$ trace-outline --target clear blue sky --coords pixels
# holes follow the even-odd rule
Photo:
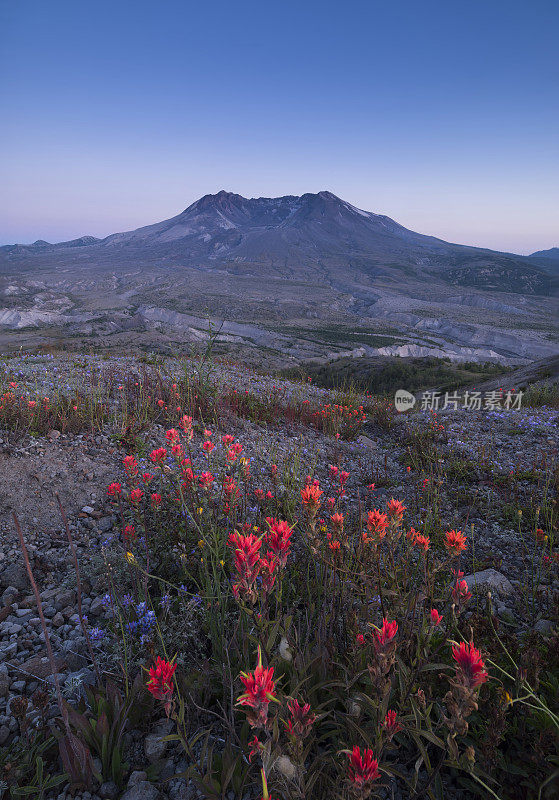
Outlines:
[[[529,252],[559,244],[559,6],[556,0],[460,0],[406,0],[246,2],[171,0],[125,2],[113,0],[0,0],[0,242],[58,240],[85,234],[101,236],[171,217],[202,195],[223,188],[248,196],[291,194],[328,189],[364,209],[387,214],[412,229],[454,241],[519,252]]]

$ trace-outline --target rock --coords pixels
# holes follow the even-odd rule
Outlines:
[[[160,794],[156,787],[147,781],[140,781],[127,790],[121,796],[120,800],[159,800]]]
[[[10,732],[9,728],[5,725],[1,725],[3,726],[0,726],[0,745],[4,745],[7,740],[9,736]]]
[[[117,786],[113,781],[108,781],[101,785],[98,791],[99,796],[104,800],[114,800],[118,795],[119,791]]]
[[[102,615],[105,607],[102,597],[96,597],[91,604],[90,608],[89,613],[92,616],[98,617]]]
[[[94,508],[90,506],[84,506],[82,509],[82,513],[84,513],[88,515],[90,515],[94,513]]]
[[[56,430],[57,429],[53,429],[49,431],[47,435],[50,440],[54,440],[58,439],[61,435],[60,431]]]
[[[65,621],[63,616],[61,612],[57,612],[52,619],[52,623],[55,627],[59,627],[63,625]]]
[[[477,590],[486,591],[497,592],[503,595],[508,595],[513,593],[514,589],[507,577],[491,568],[465,576],[464,579],[471,591]]]
[[[66,590],[55,596],[56,609],[60,611],[64,608],[73,604],[75,600],[75,592],[72,590]]]
[[[534,630],[541,634],[545,634],[544,635],[552,633],[553,629],[554,629],[554,625],[552,621],[547,619],[539,619],[534,626]]]
[[[130,788],[136,784],[140,782],[145,782],[147,779],[147,773],[143,771],[137,770],[132,772],[129,778],[127,786]]]
[[[10,605],[17,596],[18,596],[19,592],[17,588],[13,586],[9,586],[2,592],[2,602],[7,605]]]
[[[112,529],[113,525],[113,519],[110,515],[99,519],[97,523],[97,526],[100,531],[104,533]]]
[[[154,763],[162,758],[165,752],[168,743],[162,739],[162,736],[158,733],[153,733],[145,737],[144,744],[144,751],[147,758],[150,763]]]
[[[0,588],[9,588],[13,587],[17,590],[29,590],[29,582],[27,572],[25,567],[23,564],[15,563],[6,566],[0,574]]]
[[[45,679],[51,675],[51,666],[48,658],[36,655],[23,662],[20,667],[21,671],[39,679]],[[55,658],[55,662],[58,672],[61,672],[64,667],[64,661]]]

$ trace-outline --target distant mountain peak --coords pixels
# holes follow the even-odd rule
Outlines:
[[[546,250],[538,251],[531,254],[530,253],[530,257],[539,258],[545,258],[555,260],[559,260],[559,246],[555,246]]]

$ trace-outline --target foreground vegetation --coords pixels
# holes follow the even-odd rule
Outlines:
[[[25,708],[18,709],[22,735],[2,763],[6,797],[43,796],[64,781],[86,789],[109,779],[122,789],[128,771],[122,734],[140,720],[163,715],[173,723],[167,739],[183,746],[189,766],[186,774],[207,798],[342,798],[379,797],[385,788],[398,786],[403,797],[492,797],[508,800],[556,797],[559,774],[559,661],[556,635],[542,637],[534,631],[522,640],[496,614],[491,593],[474,598],[464,579],[464,561],[472,545],[467,531],[446,530],[437,523],[438,487],[449,464],[441,466],[436,445],[445,428],[436,421],[410,441],[408,469],[417,474],[418,497],[406,505],[397,497],[381,505],[375,500],[376,480],[364,485],[357,501],[348,499],[346,488],[350,475],[343,463],[270,465],[267,474],[254,473],[243,442],[229,432],[230,420],[239,417],[261,424],[310,426],[335,439],[355,439],[368,416],[390,428],[390,406],[350,394],[325,403],[286,395],[271,382],[263,394],[219,385],[209,362],[173,380],[146,366],[139,377],[97,376],[94,390],[33,397],[8,375],[0,401],[0,425],[28,434],[109,429],[124,448],[123,471],[105,490],[118,521],[119,543],[102,550],[105,599],[112,623],[99,627],[82,618],[98,683],[82,700],[69,700],[57,689],[60,714],[54,726],[42,712],[48,699],[34,696],[39,724],[29,728]],[[558,568],[556,513],[549,486],[547,500],[533,520],[534,595],[541,576]],[[153,421],[167,428],[159,447],[146,451],[143,435]],[[110,655],[111,675],[108,679],[100,648]]]

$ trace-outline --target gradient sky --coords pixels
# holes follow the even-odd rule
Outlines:
[[[297,194],[327,189],[366,210],[387,214],[408,227],[452,241],[523,253],[559,245],[559,4],[554,0],[469,0],[402,0],[330,3],[325,0],[239,1],[141,0],[0,0],[0,243],[62,240],[85,234],[102,236],[171,217],[202,195],[224,188],[248,196]]]

